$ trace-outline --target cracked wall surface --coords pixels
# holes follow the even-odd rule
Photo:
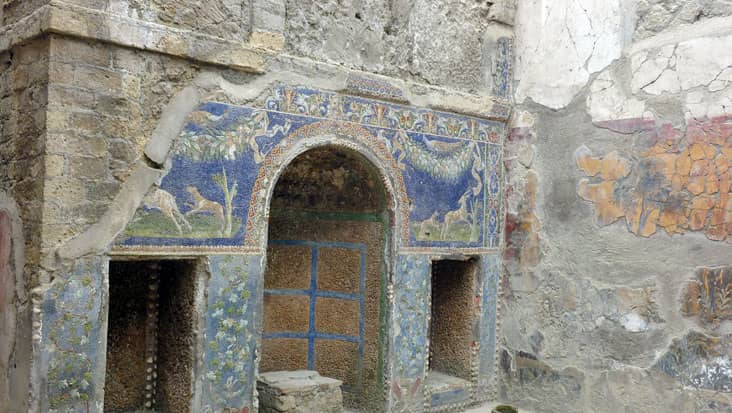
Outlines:
[[[536,411],[660,411],[723,412],[732,409],[729,376],[731,358],[729,308],[729,207],[730,81],[730,2],[655,0],[586,2],[520,1],[516,18],[517,38],[513,127],[505,148],[507,218],[502,310],[499,398]]]

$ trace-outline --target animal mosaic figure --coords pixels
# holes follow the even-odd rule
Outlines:
[[[179,234],[183,235],[183,228],[180,223],[190,231],[192,228],[183,214],[179,210],[174,196],[168,192],[156,186],[143,198],[143,207],[147,209],[155,209],[160,211],[161,213],[172,221],[177,229]]]
[[[467,199],[470,194],[471,190],[470,189],[460,197],[459,202],[460,207],[456,210],[449,211],[444,215],[442,231],[441,232],[441,237],[443,240],[446,239],[450,226],[456,223],[461,222],[466,222],[470,223],[469,219],[469,215],[467,205]]]
[[[440,226],[437,218],[439,212],[435,211],[430,218],[429,218],[419,223],[419,233],[421,237],[426,238],[430,236],[431,232],[434,228],[440,228]]]
[[[194,203],[187,203],[187,206],[192,208],[186,212],[186,216],[194,214],[210,214],[216,217],[221,224],[221,232],[223,233],[225,227],[224,208],[220,203],[210,200],[202,196],[199,191],[195,186],[187,186],[186,189],[194,199]]]

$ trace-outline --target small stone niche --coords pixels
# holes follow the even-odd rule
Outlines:
[[[132,412],[136,411],[179,412],[189,412],[193,390],[192,382],[195,351],[194,325],[196,318],[196,263],[192,261],[176,260],[160,261],[110,261],[109,284],[109,304],[105,388],[104,412]]]
[[[474,299],[476,288],[477,261],[473,259],[463,260],[436,260],[432,262],[431,285],[431,319],[429,328],[430,342],[429,366],[426,387],[431,407],[436,408],[445,404],[453,405],[467,402],[470,396],[472,364],[472,344],[475,340],[474,332],[477,310]]]

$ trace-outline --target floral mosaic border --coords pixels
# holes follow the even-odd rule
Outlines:
[[[300,86],[279,85],[272,88],[268,96],[256,102],[255,106],[275,111],[328,119],[354,122],[365,125],[382,127],[420,133],[427,133],[431,135],[480,141],[502,144],[506,126],[503,122],[392,103],[331,92],[315,90]],[[510,113],[507,106],[505,116]]]
[[[61,412],[87,412],[98,404],[102,389],[98,388],[99,351],[105,351],[99,347],[103,314],[104,280],[107,273],[107,258],[98,256],[77,260],[71,268],[60,273],[49,290],[45,293],[42,303],[43,312],[41,365],[47,370],[43,372],[46,396],[41,409],[50,413]]]

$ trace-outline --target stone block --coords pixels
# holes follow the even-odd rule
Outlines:
[[[318,372],[307,370],[299,370],[295,371],[283,371],[263,373],[258,379],[257,386],[260,398],[260,413],[306,413],[315,412],[330,413],[343,412],[342,404],[341,381],[321,376]]]

